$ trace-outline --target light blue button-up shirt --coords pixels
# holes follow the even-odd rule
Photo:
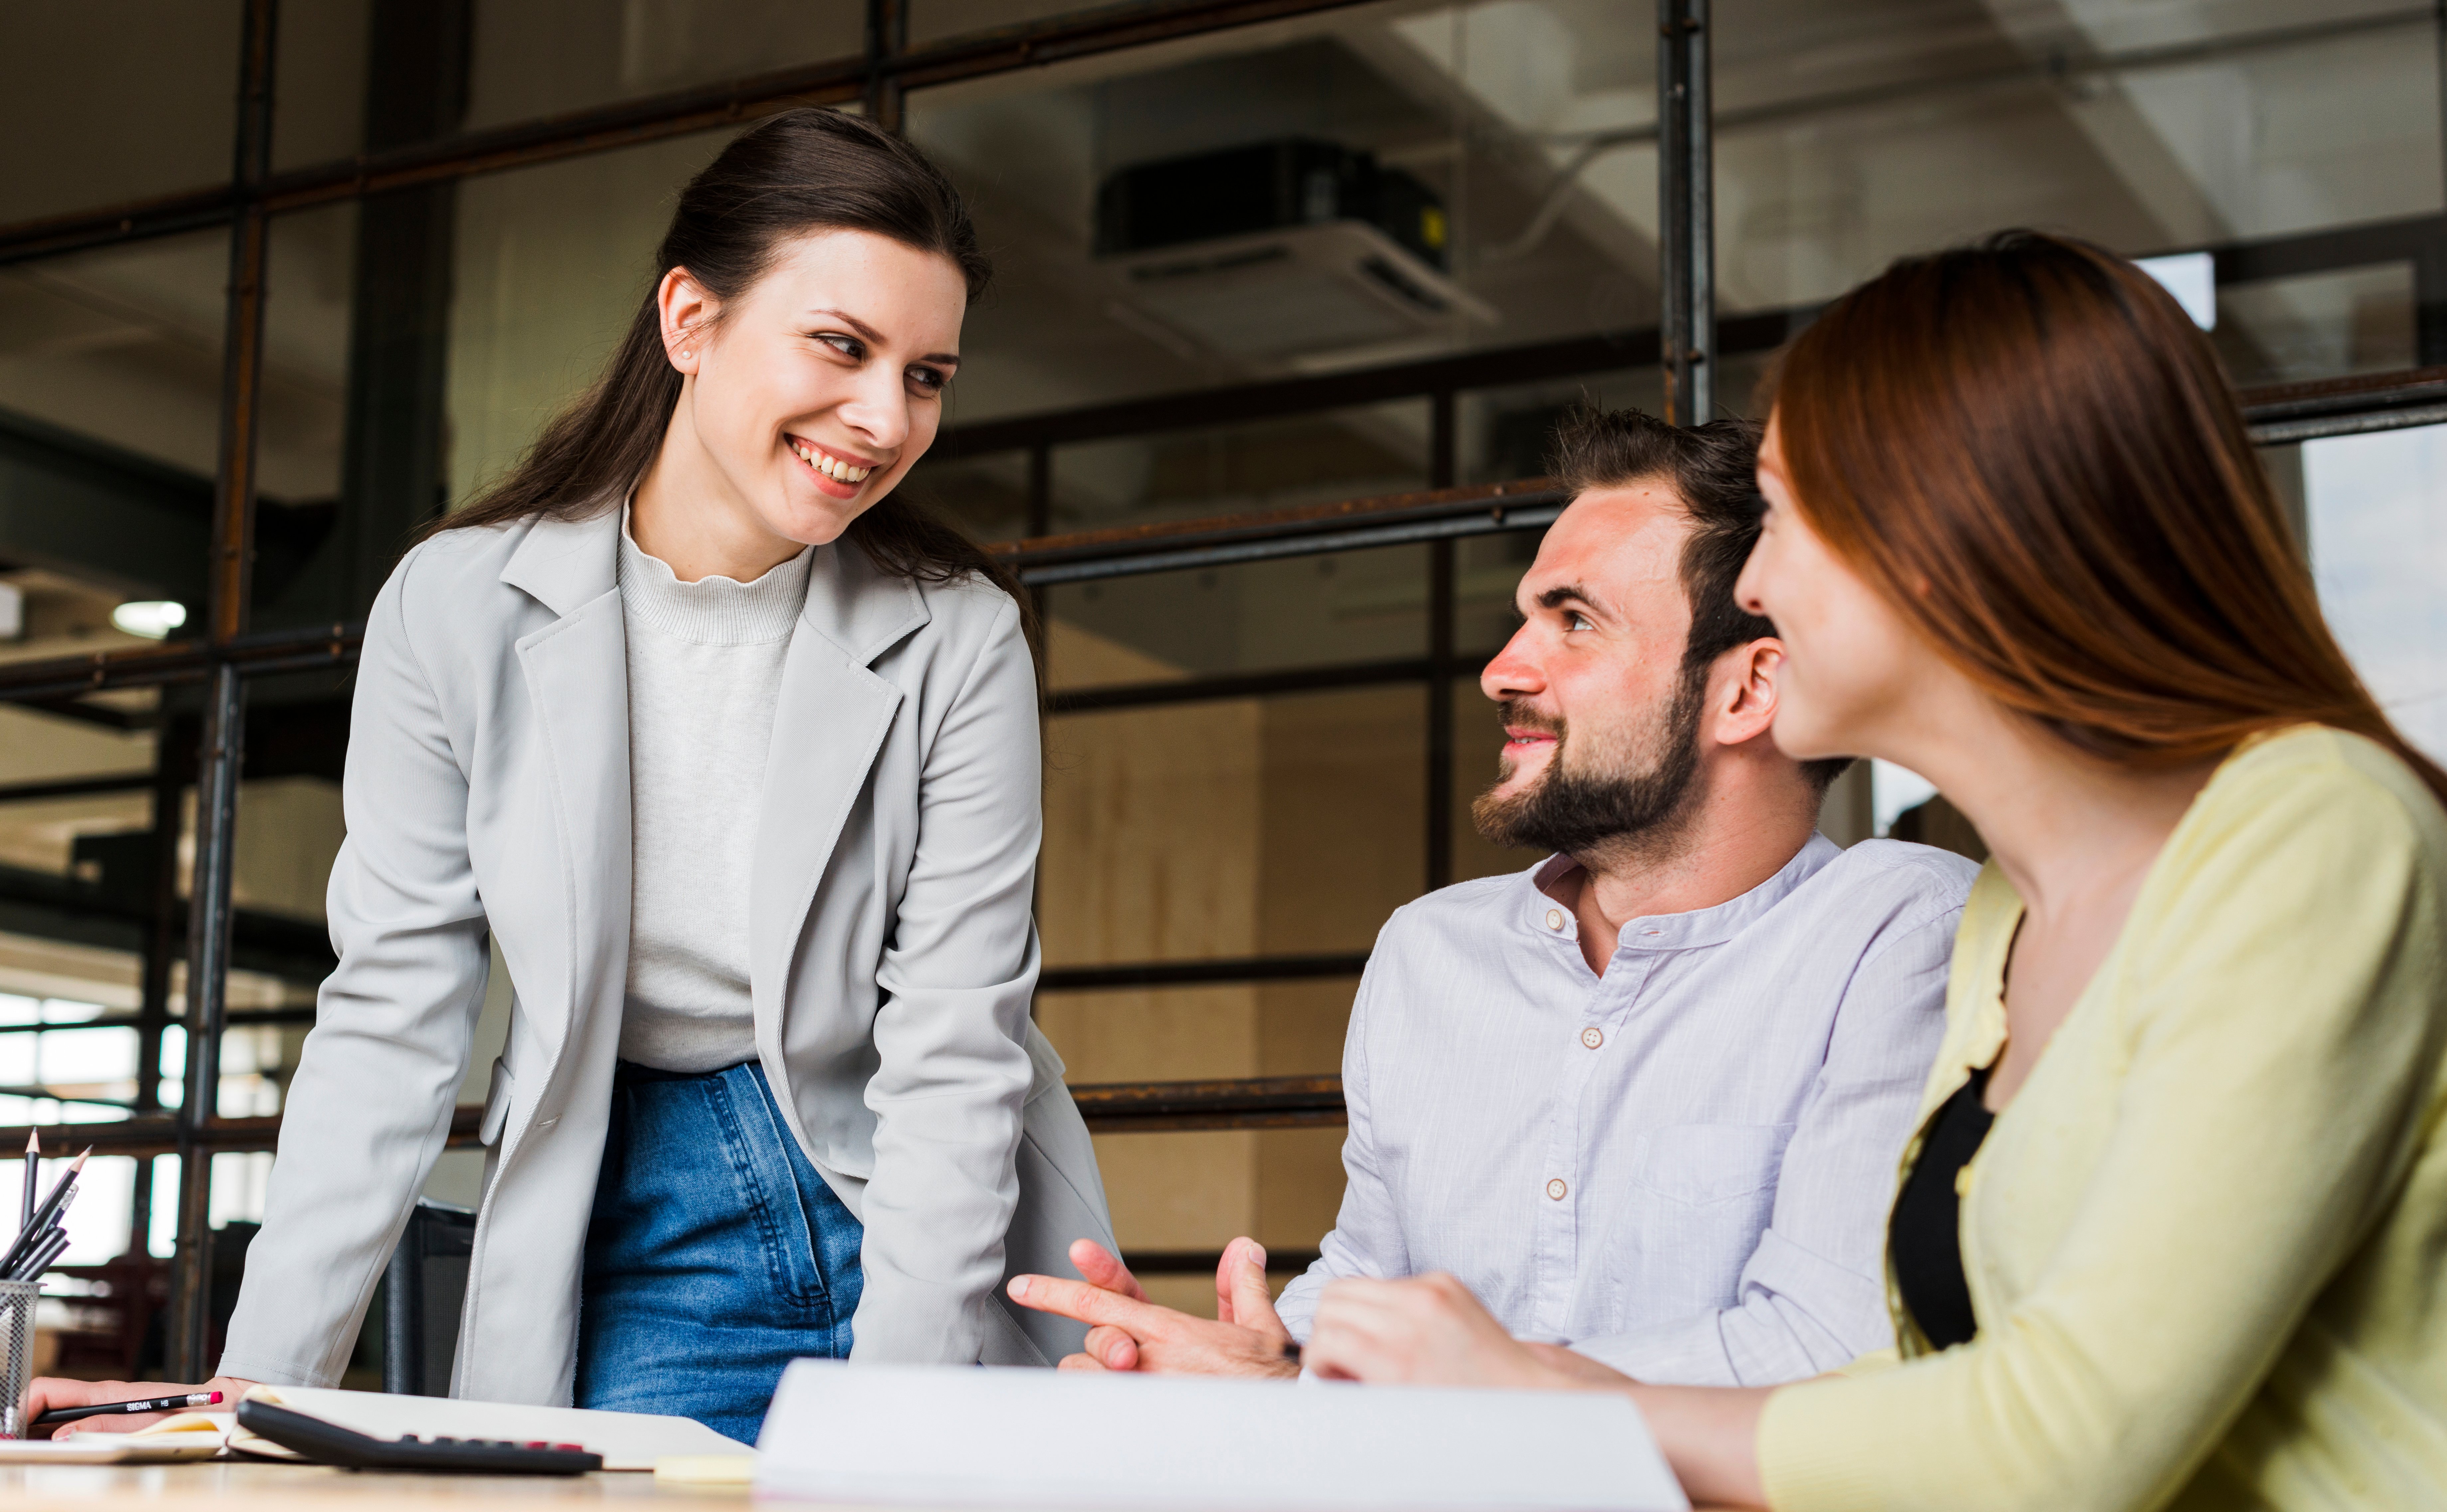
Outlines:
[[[1629,920],[1603,978],[1583,958],[1574,914],[1545,890],[1575,864],[1557,856],[1526,872],[1453,885],[1401,908],[1381,931],[1356,1000],[1344,1054],[1346,1197],[1318,1261],[1283,1292],[1280,1310],[1295,1336],[1306,1338],[1319,1290],[1333,1278],[1453,1272],[1515,1335],[1561,1341],[1647,1382],[1757,1386],[1808,1377],[1893,1342],[1882,1278],[1884,1236],[1900,1158],[1939,1039],[1951,942],[1976,867],[1962,857],[1923,846],[1873,840],[1845,850],[1816,836],[1774,878],[1713,909]]]

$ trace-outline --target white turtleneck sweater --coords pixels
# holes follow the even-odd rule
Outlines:
[[[669,566],[635,544],[624,516],[618,571],[627,648],[633,826],[633,915],[619,1056],[653,1068],[678,1072],[708,1072],[755,1058],[748,950],[750,875],[774,711],[788,643],[806,599],[812,547],[746,584],[719,576],[681,584]]]

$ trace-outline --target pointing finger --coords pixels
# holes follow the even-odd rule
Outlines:
[[[1090,1323],[1126,1328],[1135,1333],[1162,1326],[1167,1310],[1084,1282],[1035,1275],[1024,1275],[1013,1277],[1006,1288],[1011,1298],[1024,1306]]]

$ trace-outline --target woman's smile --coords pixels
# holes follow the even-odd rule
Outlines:
[[[855,497],[866,478],[881,464],[872,461],[843,456],[797,436],[786,434],[785,441],[791,452],[809,472],[820,489],[831,497],[846,500]]]

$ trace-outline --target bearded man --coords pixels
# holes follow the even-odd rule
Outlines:
[[[1216,1321],[1152,1306],[1117,1259],[1084,1240],[1072,1253],[1091,1282],[1015,1276],[1014,1299],[1095,1324],[1073,1367],[1290,1376],[1321,1288],[1337,1277],[1451,1273],[1516,1336],[1574,1351],[1646,1382],[1758,1387],[1811,1376],[1892,1343],[1881,1257],[1897,1166],[1939,1039],[1952,936],[1976,867],[1951,853],[1883,840],[1840,848],[1815,830],[1823,794],[1846,763],[1795,763],[1770,740],[1783,653],[1771,624],[1739,609],[1732,590],[1756,536],[1755,426],[1727,420],[1687,429],[1627,411],[1576,416],[1560,435],[1556,471],[1574,492],[1516,593],[1524,625],[1481,676],[1506,732],[1498,780],[1473,806],[1479,831],[1495,842],[1552,852],[1527,871],[1456,884],[1404,906],[1381,931],[1355,1003],[1344,1055],[1346,1197],[1318,1262],[1270,1305],[1260,1247],[1236,1239],[1219,1269]]]

